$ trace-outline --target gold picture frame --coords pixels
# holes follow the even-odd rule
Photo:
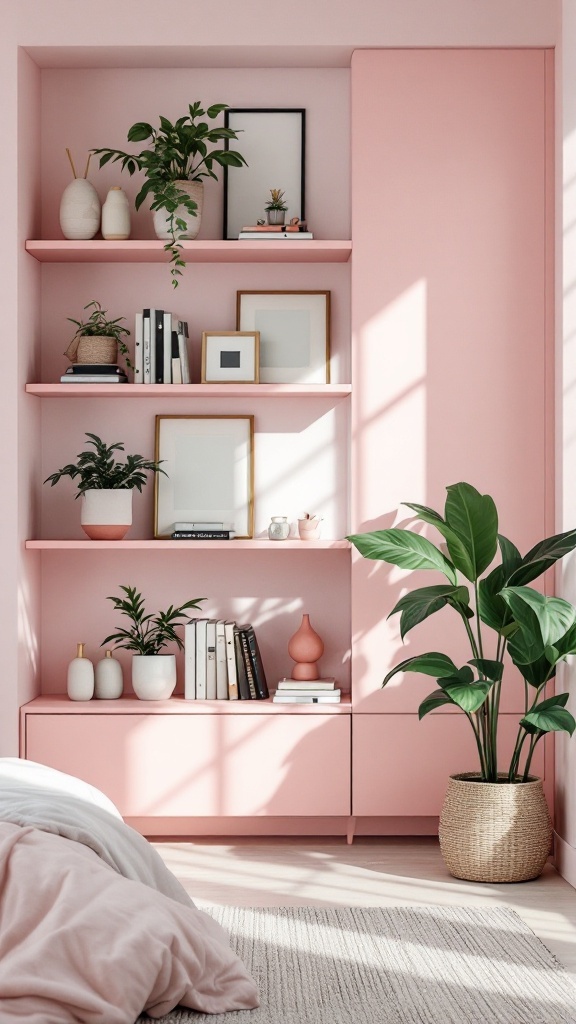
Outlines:
[[[322,290],[298,291],[294,290],[254,291],[237,291],[237,330],[242,331],[258,330],[260,337],[260,383],[325,384],[330,383],[330,291]]]
[[[155,473],[154,538],[170,539],[176,521],[195,522],[231,523],[236,539],[251,539],[254,532],[254,416],[157,415],[155,422],[155,459],[161,463],[164,473]]]
[[[260,333],[256,331],[203,331],[202,336],[201,359],[201,383],[259,383],[259,361]]]

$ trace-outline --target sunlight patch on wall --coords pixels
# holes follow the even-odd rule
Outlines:
[[[361,388],[361,400],[364,413],[362,422],[356,425],[355,443],[361,483],[360,520],[366,521],[393,509],[403,500],[422,501],[426,498],[426,391],[427,349],[427,282],[421,278],[369,320],[362,329],[356,363],[355,388]]]

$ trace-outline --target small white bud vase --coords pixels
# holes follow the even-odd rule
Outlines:
[[[65,238],[75,240],[82,240],[92,239],[97,233],[100,227],[101,207],[100,200],[94,186],[85,178],[76,177],[65,189],[62,195],[60,206],[60,227]]]
[[[67,674],[67,692],[69,699],[76,701],[88,701],[93,697],[94,691],[94,667],[91,661],[84,656],[84,643],[77,643],[77,656],[69,664]]]
[[[112,655],[112,651],[106,650],[105,657],[96,664],[95,669],[94,697],[98,699],[117,699],[122,696],[123,688],[123,674],[121,665]]]
[[[124,240],[130,238],[130,209],[128,199],[123,189],[118,186],[114,186],[109,191],[102,207],[101,234],[105,240]]]

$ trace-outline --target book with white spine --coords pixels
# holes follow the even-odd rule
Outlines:
[[[207,677],[206,672],[207,668],[206,655],[207,618],[196,619],[196,699],[206,699],[207,695],[206,688]]]
[[[225,625],[225,620],[220,619],[216,621],[216,699],[229,699],[228,686],[228,672],[226,652]]]
[[[216,620],[211,619],[206,622],[206,700],[215,700],[217,695],[216,686]]]
[[[332,677],[328,677],[316,680],[300,681],[285,677],[280,680],[277,685],[277,689],[282,691],[303,690],[314,689],[326,691],[334,690],[336,686],[336,680]]]
[[[190,618],[184,625],[184,695],[185,699],[190,700],[196,699],[196,618]]]

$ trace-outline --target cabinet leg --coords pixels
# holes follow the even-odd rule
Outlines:
[[[351,816],[349,819],[346,836],[347,840],[347,844],[350,845],[353,843],[355,828],[356,820],[356,816]]]

